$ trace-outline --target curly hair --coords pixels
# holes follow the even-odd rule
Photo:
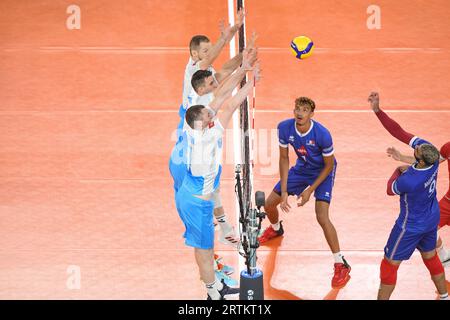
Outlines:
[[[295,108],[297,108],[301,106],[309,106],[311,110],[311,112],[314,112],[315,108],[315,104],[314,101],[307,97],[300,97],[295,100]]]

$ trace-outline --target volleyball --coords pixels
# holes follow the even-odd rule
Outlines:
[[[309,38],[305,36],[298,36],[291,41],[291,51],[294,56],[299,59],[305,59],[311,56],[314,48],[314,44],[312,40]]]

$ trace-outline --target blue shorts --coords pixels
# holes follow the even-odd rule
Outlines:
[[[436,248],[437,236],[437,227],[429,231],[421,233],[413,232],[406,230],[404,230],[396,224],[395,224],[391,232],[387,243],[384,249],[385,254],[388,259],[400,261],[407,260],[411,257],[416,248],[422,252],[427,252],[432,251]]]
[[[176,164],[172,159],[173,158],[170,158],[169,163],[169,170],[174,182],[174,188],[175,194],[177,193],[181,186],[185,176],[187,172],[187,167],[185,163]]]
[[[308,186],[312,185],[317,178],[320,172],[300,171],[295,168],[295,167],[291,167],[288,174],[287,187],[287,191],[289,195],[300,195]],[[333,170],[327,177],[318,187],[313,194],[317,201],[324,201],[330,203],[332,196],[332,191],[334,183],[336,171],[337,164],[335,164]],[[281,195],[281,185],[280,181],[275,185],[274,190],[277,194]]]
[[[210,200],[204,200],[194,196],[183,187],[176,193],[175,199],[178,213],[185,226],[186,230],[183,236],[185,240],[186,245],[201,249],[213,249],[214,245],[214,231],[213,218],[214,202]]]

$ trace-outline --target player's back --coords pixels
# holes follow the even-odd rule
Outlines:
[[[436,184],[439,165],[439,161],[433,165],[424,169],[417,168],[417,163],[411,166],[394,182],[393,187],[394,192],[400,195],[400,215],[396,222],[401,228],[416,232],[424,232],[429,231],[436,227],[439,221],[439,207],[436,195]]]

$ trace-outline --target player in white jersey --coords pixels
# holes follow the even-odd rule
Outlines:
[[[233,26],[225,26],[222,20],[220,25],[221,35],[214,45],[211,42],[207,36],[203,35],[197,35],[192,38],[189,45],[190,53],[190,58],[186,66],[184,74],[183,91],[183,101],[179,111],[180,118],[184,119],[184,114],[189,106],[192,105],[192,99],[195,94],[191,84],[192,75],[199,70],[208,70],[212,72],[215,80],[220,83],[232,73],[242,62],[242,55],[238,54],[223,65],[221,71],[220,69],[217,73],[212,66],[213,62],[217,59],[225,45],[232,39],[243,23],[245,14],[242,8],[237,14],[236,24]],[[178,129],[181,129],[179,125]]]
[[[247,66],[253,66],[256,60],[256,50],[250,49],[250,53],[246,61],[243,61],[243,65],[220,86],[215,85],[215,82],[210,71],[206,70],[198,70],[192,77],[191,83],[197,95],[194,99],[194,104],[199,105],[209,106],[214,99],[215,96],[229,96],[234,88],[236,88],[245,76]],[[222,203],[220,195],[220,185],[214,193],[214,215],[220,227],[219,242],[236,247],[239,243],[239,238],[236,234],[235,231],[228,221]],[[211,109],[210,111],[215,115],[218,110]]]
[[[213,209],[214,205],[213,195],[219,184],[222,168],[221,164],[222,158],[222,139],[226,128],[234,112],[247,96],[252,88],[253,82],[249,81],[234,97],[230,99],[219,116],[214,118],[209,110],[201,105],[192,106],[187,111],[185,119],[185,131],[188,144],[187,153],[187,166],[188,170],[181,187],[176,194],[176,201],[178,212],[186,228],[184,235],[186,245],[194,247],[196,261],[199,268],[201,278],[205,284],[209,299],[218,300],[229,294],[238,293],[238,289],[229,287],[223,282],[217,280],[214,273],[214,255],[213,250],[214,244]],[[259,80],[259,68],[255,66],[254,73],[255,81]]]
[[[192,102],[193,105],[216,106],[220,107],[220,104],[211,104],[215,97],[223,97],[230,96],[233,89],[237,87],[244,77],[248,68],[255,64],[257,57],[257,51],[254,47],[257,36],[254,32],[245,51],[245,57],[242,61],[242,66],[236,70],[233,74],[228,77],[218,86],[211,71],[207,70],[197,70],[193,75],[191,81],[191,85],[194,91]],[[227,220],[221,201],[219,187],[214,194],[214,215],[220,227],[219,241],[225,244],[237,247],[239,243],[239,239],[233,228]],[[172,152],[171,158],[169,162],[169,168],[174,181],[175,194],[180,187],[185,175],[186,170],[186,159],[185,154],[186,144],[183,140],[183,135],[180,135],[179,139]],[[210,110],[215,114],[219,110]]]

